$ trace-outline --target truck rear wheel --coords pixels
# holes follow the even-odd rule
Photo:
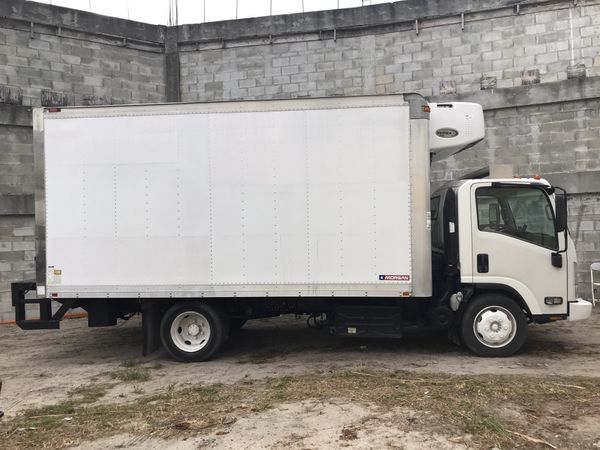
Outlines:
[[[165,348],[172,357],[179,361],[186,362],[198,362],[207,360],[220,348],[227,338],[229,331],[229,318],[224,310],[209,304],[200,302],[187,302],[176,304],[169,309],[162,318],[160,330],[161,340]]]
[[[493,357],[500,357],[509,356],[520,350],[526,340],[527,334],[527,320],[524,312],[518,303],[511,298],[502,294],[482,294],[473,299],[468,305],[462,318],[460,329],[462,341],[470,350],[480,356]]]

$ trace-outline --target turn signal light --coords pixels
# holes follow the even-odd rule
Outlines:
[[[561,297],[545,297],[544,301],[546,305],[559,305],[563,303],[563,298]]]

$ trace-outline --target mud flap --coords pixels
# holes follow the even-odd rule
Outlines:
[[[160,324],[161,318],[160,309],[160,305],[158,301],[154,299],[150,299],[146,300],[141,300],[142,321],[143,343],[143,348],[142,352],[143,356],[148,356],[159,348],[160,344]]]

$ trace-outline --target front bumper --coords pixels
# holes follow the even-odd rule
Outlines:
[[[586,319],[590,317],[592,313],[592,303],[588,301],[579,298],[569,302],[569,308],[568,321],[577,321]]]

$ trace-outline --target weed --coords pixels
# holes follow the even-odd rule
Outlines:
[[[491,416],[481,416],[475,415],[472,419],[471,423],[472,431],[476,434],[480,434],[483,432],[490,432],[494,434],[501,435],[506,435],[507,433],[506,429],[502,423],[495,417]]]
[[[218,389],[217,388],[213,386],[214,387],[198,387],[193,389],[194,393],[198,394],[202,399],[205,402],[210,401],[215,399],[218,393]]]
[[[294,378],[290,376],[284,376],[284,377],[277,379],[274,384],[273,387],[277,389],[282,389],[289,385],[293,382]]]
[[[110,374],[113,379],[119,380],[125,382],[144,382],[150,380],[150,375],[148,369],[144,368],[132,367],[115,371]]]
[[[114,386],[106,384],[97,385],[91,384],[93,385],[80,386],[68,392],[69,397],[79,397],[78,403],[93,403],[100,399],[106,394],[107,390]]]
[[[572,448],[568,435],[556,435],[555,422],[546,419],[554,416],[559,404],[561,421],[577,420],[582,410],[590,417],[600,417],[600,386],[594,378],[567,378],[553,379],[501,376],[456,376],[445,374],[431,374],[344,371],[337,373],[291,376],[232,385],[220,384],[177,390],[172,386],[163,394],[143,397],[136,401],[120,404],[84,405],[84,398],[95,398],[87,388],[80,388],[81,399],[35,410],[29,410],[12,420],[0,423],[0,441],[6,450],[25,448],[59,448],[80,443],[129,431],[134,427],[138,432],[168,439],[174,436],[213,433],[235,414],[248,415],[274,407],[284,402],[297,402],[309,399],[340,399],[365,404],[382,412],[399,409],[427,413],[430,420],[410,422],[413,428],[441,434],[470,433],[475,446],[495,446],[501,448],[513,448],[532,437],[539,438],[550,435],[554,445]],[[543,391],[544,401],[535,417],[528,422],[527,414],[514,418],[498,418],[481,411],[493,411],[500,402],[520,411],[527,411],[533,398],[537,398]],[[114,378],[131,381],[148,375],[148,370],[135,367],[121,369]],[[351,430],[342,433],[344,440],[355,439]],[[203,405],[190,409],[189,405]]]
[[[140,364],[138,361],[134,360],[124,360],[120,365],[121,367],[128,368],[134,368],[139,366]]]

